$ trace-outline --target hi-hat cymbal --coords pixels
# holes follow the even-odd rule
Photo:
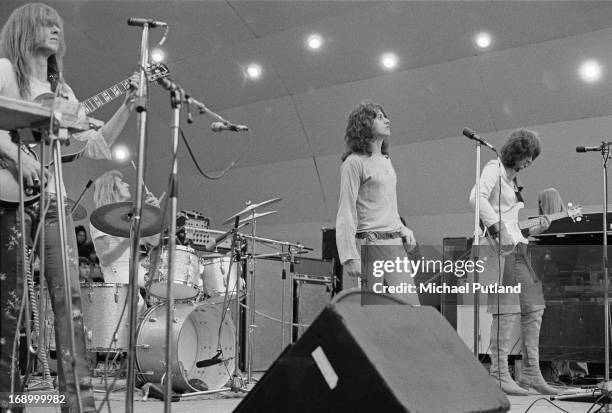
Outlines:
[[[102,206],[93,211],[90,220],[92,225],[96,228],[110,235],[127,238],[129,239],[133,206],[132,202],[120,202]],[[146,237],[151,236],[159,233],[162,216],[161,209],[147,204],[143,205],[140,227],[141,231],[140,237]]]
[[[254,215],[250,215],[245,218],[241,219],[238,224],[246,224],[251,222],[252,221],[265,216],[279,212],[277,211],[266,211],[268,212],[260,213],[255,213]]]
[[[65,197],[66,201],[66,205],[70,208],[71,212],[71,215],[74,221],[77,221],[82,220],[87,217],[87,212],[86,208],[79,204],[74,208],[75,201],[71,199]]]
[[[278,202],[283,198],[275,198],[256,204],[252,204],[247,207],[246,208],[227,219],[222,223],[223,225],[228,223],[235,218],[246,213],[254,210],[261,207],[274,203]]]

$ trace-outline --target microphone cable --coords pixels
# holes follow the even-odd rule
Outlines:
[[[203,171],[198,162],[186,138],[182,128],[179,127],[180,134],[187,150],[193,163],[200,174],[205,178],[211,180],[218,180],[225,176],[244,156],[250,149],[253,140],[252,137],[252,132],[250,129],[248,132],[248,141],[242,152],[226,167],[217,175],[213,175],[212,173]]]

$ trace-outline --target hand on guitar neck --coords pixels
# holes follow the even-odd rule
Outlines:
[[[538,234],[548,229],[551,222],[557,220],[568,217],[574,220],[579,220],[582,215],[581,207],[569,205],[566,211],[540,216],[523,221],[519,221],[519,211],[524,205],[521,201],[508,210],[501,213],[502,221],[488,227],[485,235],[490,245],[494,247],[495,251],[499,251],[503,255],[507,255],[513,252],[515,246],[519,243],[529,243],[525,236]]]

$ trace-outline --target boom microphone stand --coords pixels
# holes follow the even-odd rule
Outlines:
[[[128,361],[127,372],[125,413],[133,413],[133,407],[135,378],[136,336],[138,292],[138,259],[140,239],[140,228],[143,203],[143,189],[147,133],[147,104],[148,94],[145,68],[148,62],[148,48],[149,24],[145,22],[142,26],[141,49],[139,66],[140,74],[136,108],[137,112],[138,153],[137,160],[137,188],[130,226],[130,236],[131,240],[129,270],[129,335],[127,359]]]
[[[470,139],[475,141],[476,153],[476,168],[475,201],[474,224],[474,239],[472,248],[474,252],[473,261],[476,262],[479,257],[479,253],[478,249],[480,244],[480,190],[481,158],[481,144],[487,146],[497,154],[495,148],[477,135],[471,129],[467,128],[463,130],[463,135]],[[478,360],[479,352],[479,340],[480,336],[479,332],[480,326],[479,301],[480,297],[478,292],[474,290],[473,317],[474,328],[473,343],[473,353]],[[473,283],[479,283],[479,275],[475,268],[473,273]]]
[[[608,232],[607,219],[608,205],[607,163],[610,156],[610,146],[612,142],[602,142],[598,147],[577,147],[575,152],[586,152],[591,151],[600,152],[602,157],[603,193],[603,215],[602,220],[603,230],[602,234],[603,238],[602,265],[602,271],[604,275],[604,335],[605,333],[604,343],[605,361],[604,366],[605,370],[604,377],[604,382],[599,385],[600,390],[605,397],[605,412],[609,412],[609,407],[610,399],[609,394],[612,389],[609,376],[610,362],[609,356],[610,346],[610,319],[609,284],[607,240]]]
[[[162,86],[169,86],[171,93],[171,101],[173,116],[171,130],[172,128],[173,160],[171,179],[170,197],[171,205],[171,219],[169,243],[168,264],[167,297],[166,332],[166,369],[164,393],[164,412],[171,412],[172,392],[172,331],[174,323],[174,299],[172,293],[172,288],[174,272],[176,241],[176,223],[178,195],[178,164],[177,155],[179,140],[180,114],[181,104],[184,93],[177,85],[168,81]]]

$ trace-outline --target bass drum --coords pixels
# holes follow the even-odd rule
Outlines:
[[[221,307],[205,303],[182,303],[175,306],[172,336],[172,386],[175,391],[181,393],[220,389],[228,382],[235,363],[235,329],[229,311],[226,314],[221,331],[221,358],[230,360],[211,366],[201,368],[195,367],[198,361],[210,359],[217,354],[219,325],[221,320]],[[161,383],[165,372],[165,355],[166,303],[158,303],[146,312],[137,332],[136,359],[138,369],[144,380],[154,383]]]

